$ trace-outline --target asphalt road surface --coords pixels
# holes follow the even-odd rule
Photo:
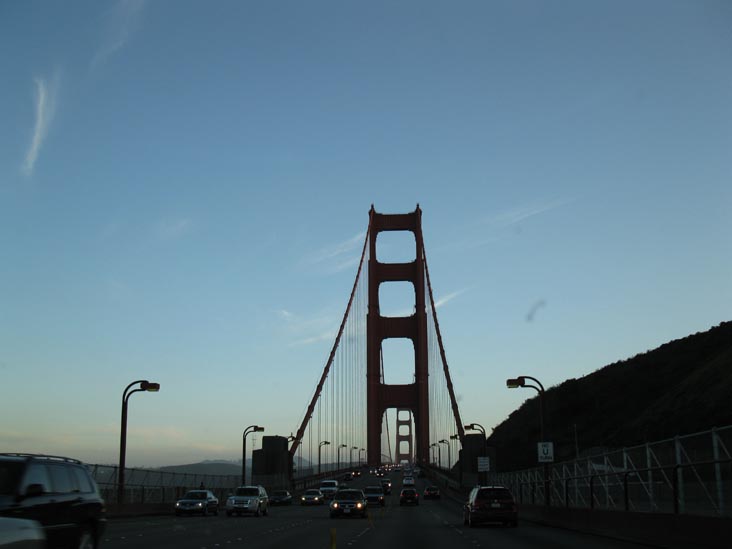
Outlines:
[[[299,549],[348,548],[369,548],[389,549],[430,548],[462,549],[493,548],[520,549],[524,548],[559,549],[631,549],[645,546],[535,524],[519,520],[519,526],[515,528],[489,525],[471,529],[463,526],[461,506],[458,502],[448,499],[421,501],[418,506],[399,507],[400,478],[393,474],[394,488],[385,507],[371,508],[369,518],[346,518],[330,519],[327,505],[302,507],[298,504],[271,508],[268,516],[227,517],[222,508],[218,516],[173,516],[162,516],[131,519],[111,519],[103,538],[102,549],[172,548],[189,549],[291,547]],[[353,487],[362,487],[377,480],[367,475],[349,484]],[[420,479],[416,485],[421,494],[426,484]]]

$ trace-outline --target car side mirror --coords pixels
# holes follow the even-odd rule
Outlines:
[[[28,485],[26,489],[24,496],[27,498],[32,497],[36,497],[42,495],[44,491],[43,485],[38,483]]]

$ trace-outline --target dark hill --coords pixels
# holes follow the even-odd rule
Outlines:
[[[556,462],[575,458],[575,424],[580,452],[593,447],[620,448],[732,424],[732,322],[726,322],[707,331],[667,343],[656,349],[607,366],[579,379],[571,379],[545,392],[545,438],[554,442]],[[496,448],[497,471],[505,471],[536,466],[536,443],[539,439],[539,398],[535,395],[494,429],[488,440],[489,445]]]

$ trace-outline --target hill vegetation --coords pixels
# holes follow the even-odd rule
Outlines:
[[[604,367],[580,379],[570,379],[545,391],[545,439],[554,442],[555,461],[571,460],[576,456],[575,429],[580,453],[594,447],[621,448],[732,424],[732,322],[726,322],[707,331],[669,342],[656,349]],[[536,466],[536,442],[540,439],[539,420],[539,395],[527,401],[494,429],[487,442],[496,449],[496,469],[502,472]]]

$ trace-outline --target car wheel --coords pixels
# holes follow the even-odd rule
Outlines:
[[[254,516],[257,517],[261,516],[260,515],[260,508],[259,505],[254,513]]]
[[[230,517],[232,516],[232,512],[227,510],[226,513],[227,516]]]
[[[265,506],[265,507],[262,512],[263,516],[268,516],[268,506]]]
[[[95,546],[94,539],[90,530],[85,527],[81,532],[79,537],[78,546],[77,544],[78,549],[94,549]]]
[[[219,512],[219,510],[218,506],[216,507],[215,507],[213,512],[215,516],[218,516]]]

